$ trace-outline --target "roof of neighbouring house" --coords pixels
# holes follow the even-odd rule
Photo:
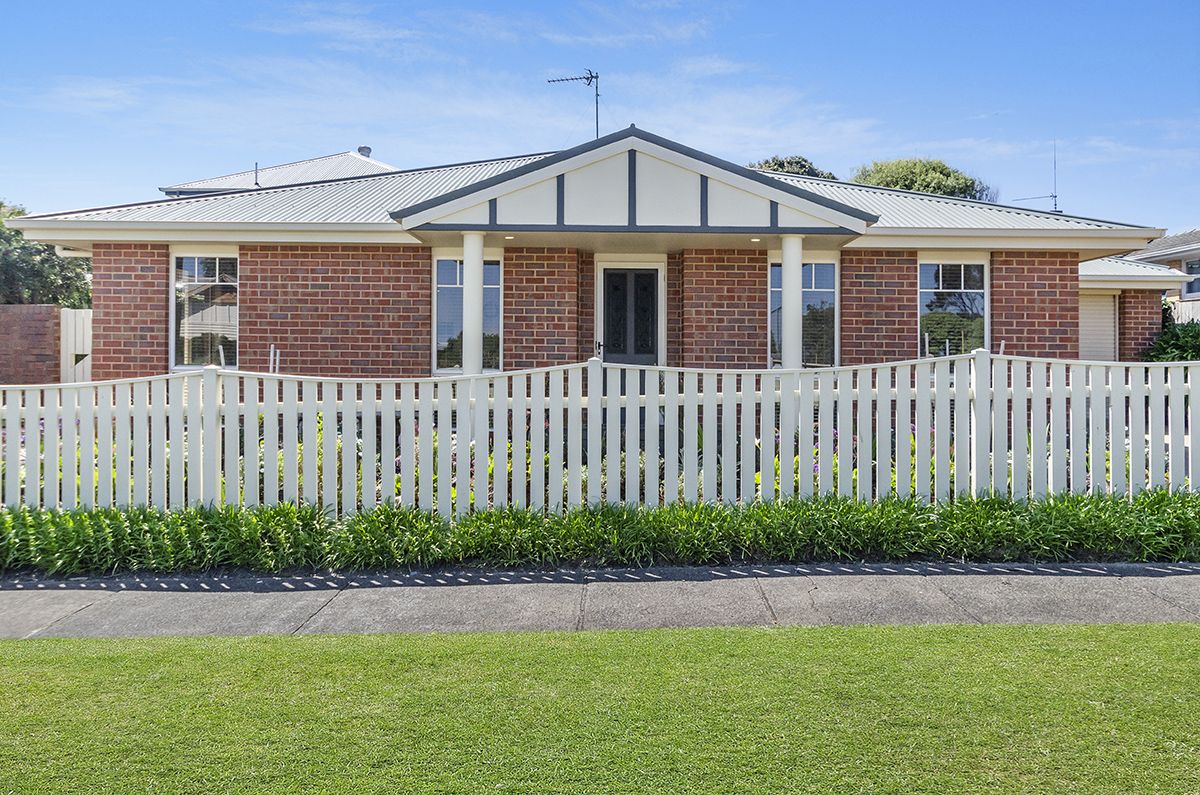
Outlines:
[[[1079,274],[1082,282],[1098,282],[1119,281],[1130,284],[1139,283],[1146,283],[1149,288],[1161,285],[1164,289],[1195,278],[1175,269],[1162,265],[1139,261],[1123,257],[1104,257],[1079,263]]]
[[[1200,249],[1200,229],[1194,229],[1182,233],[1166,236],[1153,241],[1142,250],[1131,255],[1139,259],[1156,259],[1161,255],[1165,255],[1177,250],[1181,252],[1193,249]]]
[[[348,151],[320,157],[244,171],[226,175],[170,185],[158,189],[170,196],[181,196],[230,191],[277,187],[320,181],[377,174],[395,171],[395,167],[369,156],[370,149],[362,146],[361,151]]]

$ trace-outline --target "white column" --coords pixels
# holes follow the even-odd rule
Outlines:
[[[802,301],[802,281],[803,237],[798,235],[783,235],[782,241],[781,284],[782,290],[781,313],[781,347],[783,367],[789,369],[801,368],[803,364],[801,343],[803,306]]]
[[[480,374],[482,369],[483,329],[483,251],[484,235],[480,232],[463,232],[463,268],[462,313],[463,331],[462,348],[463,372],[467,375]]]

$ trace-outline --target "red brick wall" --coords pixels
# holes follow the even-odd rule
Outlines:
[[[431,369],[432,269],[430,249],[418,246],[339,245],[242,245],[240,250],[239,295],[239,368],[265,372],[272,342],[281,350],[280,368],[283,372],[311,375],[397,377],[427,375]]]
[[[667,255],[666,268],[666,327],[667,365],[675,367],[682,366],[683,356],[683,252],[672,252]]]
[[[759,250],[737,250],[692,249],[681,252],[681,284],[680,365],[690,367],[761,367],[767,365],[767,342],[768,312],[767,296],[768,274],[766,252]]]
[[[578,345],[577,360],[583,361],[595,355],[595,262],[593,253],[580,251],[578,255],[578,297],[577,306],[578,318],[577,323]]]
[[[169,313],[170,275],[169,248],[165,243],[94,243],[93,248],[93,334],[92,379],[97,380],[155,375],[166,372],[169,366]]]
[[[918,352],[918,265],[916,252],[904,250],[842,250],[840,271],[841,303],[841,364],[852,365],[914,358]]]
[[[0,305],[0,384],[35,384],[58,383],[60,379],[60,308],[56,305]]]
[[[1078,358],[1079,304],[1078,254],[1074,252],[1022,251],[995,251],[991,257],[991,351],[998,352],[1003,341],[1006,354],[1058,358]]]
[[[1118,297],[1118,358],[1124,361],[1137,361],[1142,359],[1145,351],[1162,332],[1162,291],[1137,290],[1127,290],[1120,293]]]
[[[503,306],[503,361],[505,369],[518,369],[570,363],[578,360],[580,353],[579,308],[579,257],[576,250],[568,248],[505,248],[503,266],[504,301]]]

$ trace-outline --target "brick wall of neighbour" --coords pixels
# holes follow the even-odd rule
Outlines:
[[[841,255],[840,279],[841,295],[841,364],[852,365],[913,358],[918,352],[918,273],[917,252],[906,250],[844,250]]]
[[[1029,251],[995,251],[991,257],[991,351],[998,352],[1003,342],[1006,354],[1058,358],[1077,358],[1079,349],[1079,301],[1078,254],[1073,252]]]
[[[280,348],[280,370],[287,373],[334,376],[401,377],[428,375],[431,369],[432,272],[430,248],[418,246],[342,245],[242,245],[240,250],[239,297],[239,366],[244,370],[266,371],[271,343]]]
[[[60,308],[56,305],[38,305],[0,305],[0,384],[35,384],[58,383],[60,379]]]
[[[169,247],[164,243],[94,243],[93,248],[93,333],[92,378],[98,380],[163,374],[169,367],[169,310],[170,282]]]
[[[595,263],[594,253],[581,251],[578,254],[578,299],[577,303],[578,319],[577,323],[578,339],[577,359],[581,362],[593,356],[595,352]]]
[[[1161,291],[1122,291],[1118,297],[1118,356],[1121,361],[1137,361],[1142,359],[1145,351],[1162,332],[1162,302]]]
[[[688,367],[761,367],[767,364],[767,332],[768,322],[766,253],[760,250],[714,249],[687,249],[681,253],[681,279],[679,363]]]
[[[503,359],[504,369],[519,369],[571,363],[578,360],[580,351],[579,310],[579,255],[573,248],[528,248],[506,248],[504,252]]]

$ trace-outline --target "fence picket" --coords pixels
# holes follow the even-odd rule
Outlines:
[[[836,377],[834,371],[824,370],[818,374],[819,407],[818,458],[818,492],[823,496],[832,493],[835,458],[835,381]]]
[[[42,506],[48,509],[59,508],[59,482],[61,454],[59,447],[60,418],[59,411],[59,391],[56,387],[43,390],[43,402],[42,425],[43,429],[42,474],[43,487]]]
[[[1082,493],[1086,491],[1087,461],[1087,399],[1086,368],[1082,365],[1070,365],[1069,370],[1069,436],[1068,440],[1070,477],[1070,490],[1074,493]]]
[[[320,408],[320,496],[319,501],[322,509],[338,516],[338,439],[336,431],[338,426],[338,385],[336,381],[324,381],[321,385]]]
[[[151,426],[149,455],[151,480],[150,489],[150,503],[157,508],[164,509],[168,507],[167,494],[167,471],[168,473],[166,426],[167,417],[166,408],[167,382],[161,379],[151,382],[151,406],[150,410]],[[74,458],[74,403],[76,390],[72,389],[70,398],[72,405],[69,427],[73,430],[70,444],[63,444],[68,454]],[[69,475],[71,482],[69,491],[71,504],[73,505],[75,488],[74,477],[75,465],[71,465]]]
[[[911,459],[914,446],[915,429],[912,423],[912,368],[908,365],[902,365],[896,368],[896,424],[895,490],[898,497],[907,498],[912,495],[912,478]]]
[[[857,370],[854,396],[857,411],[855,423],[855,442],[856,494],[857,498],[864,501],[870,501],[872,494],[873,476],[871,447],[873,439],[871,429],[873,378],[874,368],[862,368]]]
[[[373,510],[377,504],[379,492],[378,470],[376,449],[377,439],[378,408],[377,403],[379,385],[374,382],[367,382],[362,385],[360,425],[362,440],[360,458],[361,484],[359,489],[360,507],[363,511]]]
[[[282,445],[282,452],[279,459],[282,475],[284,500],[296,502],[299,498],[299,479],[301,455],[298,438],[301,421],[298,383],[294,380],[289,379],[282,382],[282,390],[281,423],[283,440]]]
[[[736,469],[737,461],[737,374],[730,372],[726,372],[721,375],[720,390],[720,456],[721,462],[719,491],[721,500],[727,504],[734,504],[737,500]]]
[[[1110,429],[1110,493],[1117,495],[1125,494],[1127,487],[1127,464],[1126,435],[1128,419],[1128,387],[1126,383],[1127,371],[1125,367],[1113,367],[1110,371],[1109,425]],[[1198,427],[1194,422],[1191,427]],[[1200,408],[1200,403],[1195,404]],[[1200,448],[1195,449],[1200,453]]]
[[[1149,444],[1149,487],[1160,488],[1166,485],[1165,437],[1166,431],[1165,427],[1166,391],[1163,368],[1155,367],[1149,369],[1149,417],[1148,422]]]
[[[1012,470],[1010,486],[1012,497],[1016,499],[1027,499],[1029,492],[1029,440],[1028,417],[1028,366],[1025,361],[1011,360],[1012,416],[1011,430],[1012,446]]]
[[[415,431],[418,435],[418,460],[414,462],[402,461],[401,466],[413,467],[419,463],[415,471],[418,475],[417,498],[418,507],[424,511],[432,511],[435,505],[434,482],[435,473],[440,474],[440,465],[435,454],[435,422],[434,403],[435,385],[427,382],[420,384],[418,392],[419,408],[418,420]],[[412,426],[401,423],[401,431],[406,439],[414,431]]]
[[[798,424],[800,417],[797,406],[798,384],[800,375],[795,372],[784,372],[780,378],[780,407],[778,449],[779,458],[778,469],[778,483],[779,499],[784,500],[792,498],[795,493],[796,483],[796,463],[799,450],[803,443],[802,439],[798,442]],[[803,389],[798,394],[803,400]]]
[[[615,368],[608,368],[606,372],[605,407],[605,450],[604,454],[605,476],[604,501],[613,505],[622,499],[621,484],[621,439],[620,434],[622,410],[620,403],[621,387],[621,372]]]
[[[603,365],[600,359],[593,357],[587,362],[587,378],[586,382],[587,398],[586,408],[587,426],[586,456],[587,460],[587,503],[594,506],[600,503],[602,495],[601,489],[602,431],[602,410],[601,406],[604,387],[603,380],[604,376]],[[516,433],[516,409],[514,403],[514,438]],[[516,449],[514,444],[514,457]]]
[[[239,473],[240,455],[240,419],[239,415],[240,401],[240,378],[236,376],[226,375],[220,378],[223,401],[220,420],[223,432],[223,492],[224,502],[229,505],[239,505],[241,488]]]
[[[699,440],[698,433],[698,398],[697,391],[698,377],[696,373],[691,371],[683,373],[683,400],[682,404],[683,420],[683,437],[682,441],[683,457],[683,488],[682,499],[686,502],[696,502],[699,496],[697,492]]]
[[[78,402],[80,422],[80,449],[81,457],[79,465],[80,489],[80,507],[87,509],[95,506],[96,482],[96,458],[94,413],[96,400],[96,387],[80,387],[78,395]]]
[[[718,439],[719,435],[718,420],[718,373],[707,370],[703,375],[702,401],[703,413],[701,422],[702,452],[703,456],[702,465],[702,499],[707,502],[715,502],[718,497],[717,487],[718,481]]]
[[[564,466],[563,401],[564,382],[562,370],[556,369],[550,372],[548,381],[549,395],[547,410],[549,414],[548,431],[548,441],[546,446],[547,498],[547,508],[553,511],[561,510],[564,486],[563,470]]]
[[[16,507],[23,503],[21,492],[21,458],[22,448],[21,403],[22,391],[17,389],[5,389],[3,393],[5,406],[4,442],[5,446],[4,457],[5,472],[4,485],[4,495],[6,507]],[[85,456],[84,464],[90,456]]]
[[[622,443],[622,457],[624,462],[623,479],[623,494],[625,504],[636,505],[640,498],[640,474],[639,470],[640,432],[640,408],[638,398],[638,381],[641,370],[619,370],[622,389],[622,397],[624,408],[621,414],[624,432]]]
[[[74,510],[78,504],[77,492],[78,488],[77,476],[81,453],[78,448],[78,414],[77,403],[80,390],[76,387],[65,387],[61,390],[62,444],[61,464],[62,462],[61,503],[64,510]],[[161,461],[157,461],[152,464],[152,470],[157,478],[162,479],[163,467]],[[151,449],[152,453],[157,451],[161,458],[162,442],[156,440]],[[161,425],[162,419],[162,410],[160,406],[153,414]],[[163,381],[156,381],[154,385],[162,385]]]
[[[1130,459],[1129,470],[1129,484],[1131,493],[1135,494],[1144,489],[1147,476],[1147,448],[1146,425],[1147,393],[1146,367],[1135,365],[1129,369],[1129,455]]]
[[[539,511],[544,508],[546,497],[546,418],[545,397],[546,393],[545,376],[543,372],[533,372],[530,377],[530,420],[529,425],[530,447],[530,496],[529,507]],[[614,395],[612,401],[617,402]]]
[[[1032,362],[1029,373],[1030,385],[1029,453],[1030,467],[1030,485],[1031,493],[1034,498],[1043,498],[1048,492],[1050,477],[1050,468],[1053,464],[1049,449],[1047,415],[1047,369],[1044,362]]]
[[[644,416],[645,460],[644,471],[644,504],[657,506],[660,502],[659,463],[661,458],[660,451],[660,415],[659,411],[660,373],[656,368],[646,371],[647,384],[644,396],[645,401]]]
[[[473,480],[472,505],[475,510],[484,510],[489,506],[490,482],[488,475],[490,444],[489,424],[490,406],[490,379],[478,377],[471,380],[471,389],[474,397],[473,416],[474,423],[473,442]],[[553,452],[553,444],[549,448]],[[561,467],[559,473],[561,478]]]
[[[1200,390],[1200,366],[1190,364],[1187,368],[1187,388],[1188,432],[1188,488],[1194,491],[1200,489],[1200,437]],[[1114,368],[1114,374],[1119,369]]]
[[[776,497],[775,453],[776,407],[775,396],[778,380],[774,373],[763,373],[760,377],[760,425],[759,434],[760,458],[759,467],[760,473],[759,496],[763,502],[773,501]]]
[[[892,444],[892,427],[893,411],[891,378],[893,369],[887,366],[876,369],[875,444],[875,494],[878,499],[882,499],[892,492],[893,459]]]
[[[333,438],[333,449],[336,455],[339,440],[341,445],[341,456],[340,479],[341,483],[340,514],[351,514],[357,511],[359,465],[358,458],[359,425],[358,420],[358,385],[352,382],[342,382],[340,388],[340,426],[338,435]],[[327,430],[326,437],[331,435]]]
[[[473,428],[470,404],[471,402],[472,380],[459,379],[447,384],[453,384],[454,398],[453,431],[454,431],[453,464],[453,473],[454,495],[453,508],[455,516],[461,516],[467,513],[470,507],[471,487],[471,439]]]
[[[836,448],[837,458],[837,493],[841,496],[848,496],[852,495],[853,479],[853,371],[843,368],[837,374],[837,418],[836,422],[837,438]]]
[[[754,373],[742,373],[739,382],[739,403],[740,449],[738,459],[739,484],[738,495],[741,503],[749,503],[754,501],[756,497],[755,477],[756,473],[756,449],[755,442],[757,419],[755,407],[756,382]]]
[[[789,384],[796,384],[792,391],[796,396],[795,422],[796,430],[796,465],[797,495],[802,498],[810,498],[814,492],[814,452],[816,442],[814,438],[814,404],[817,386],[814,376],[810,373],[793,374],[789,375]]]
[[[97,507],[107,508],[113,506],[114,488],[113,426],[113,394],[114,388],[112,384],[102,384],[97,389],[97,406],[96,411],[97,433]],[[197,456],[197,472],[199,469],[199,461]],[[195,481],[199,485],[199,476]],[[199,500],[199,493],[195,498]]]
[[[569,371],[568,378],[568,413],[566,426],[567,436],[567,508],[575,508],[583,504],[582,477],[583,460],[582,455],[584,429],[582,408],[583,392],[583,370],[577,367]],[[496,424],[498,434],[505,432],[507,427],[507,410],[506,406],[497,410],[498,420]],[[506,381],[498,378],[496,383],[497,401],[506,400]],[[503,501],[508,479],[497,477],[497,493]],[[507,462],[507,437],[497,440],[498,450]],[[656,432],[653,437],[657,443],[658,436]],[[657,395],[657,386],[652,392]],[[653,468],[657,476],[657,465]],[[654,492],[657,497],[657,485]],[[657,411],[655,417],[657,427]]]
[[[522,375],[512,376],[511,385],[513,406],[512,413],[512,503],[518,508],[523,508],[528,504],[527,491],[527,378]],[[599,495],[601,462],[602,453],[597,452],[595,464],[597,496]],[[601,387],[597,383],[595,405],[598,416],[600,412]]]
[[[114,401],[113,414],[114,428],[113,443],[115,464],[114,487],[114,502],[119,508],[131,505],[132,466],[131,455],[131,384],[127,382],[117,382],[113,389]]]
[[[1090,393],[1088,403],[1088,442],[1089,446],[1088,465],[1089,492],[1093,494],[1108,493],[1107,462],[1106,458],[1107,442],[1106,422],[1108,413],[1107,396],[1106,367],[1091,364],[1088,368],[1088,381]]]
[[[1168,376],[1168,390],[1169,408],[1167,417],[1169,441],[1168,458],[1169,486],[1171,491],[1177,491],[1183,487],[1187,460],[1184,448],[1184,438],[1186,421],[1184,411],[1185,400],[1184,387],[1184,371],[1182,366],[1173,364],[1167,368]]]
[[[302,387],[302,447],[301,451],[302,465],[301,500],[314,505],[319,503],[320,496],[318,480],[318,465],[320,442],[318,435],[317,406],[319,384],[314,381],[304,381]]]
[[[991,458],[992,476],[991,486],[992,494],[997,497],[1007,497],[1009,485],[1009,435],[1008,431],[1009,407],[1008,361],[998,357],[992,359],[992,370],[991,389],[992,399],[990,410],[992,419],[991,434],[992,454]]]
[[[914,453],[913,459],[914,473],[914,495],[922,501],[928,501],[932,498],[931,479],[933,437],[932,430],[932,407],[933,397],[930,393],[932,369],[929,363],[921,362],[914,367],[915,388],[914,392],[915,412]]]
[[[262,382],[263,393],[262,450],[261,456],[263,468],[262,485],[264,504],[275,504],[280,498],[280,464],[279,447],[280,413],[279,399],[280,381],[266,377]]]
[[[396,505],[398,488],[400,506],[416,506],[415,489],[415,470],[416,466],[415,435],[417,431],[414,416],[415,407],[414,386],[411,382],[384,382],[380,386],[379,440],[380,502],[385,505]],[[397,446],[397,415],[399,411],[399,431],[402,435]]]
[[[437,512],[444,517],[451,517],[453,509],[453,472],[452,465],[454,453],[453,442],[451,436],[454,423],[452,412],[453,384],[449,381],[436,382],[436,398],[437,406],[436,419],[430,428],[437,428],[436,449],[436,459],[437,479],[436,498]]]
[[[951,361],[940,358],[934,365],[934,450],[934,496],[939,501],[944,501],[950,498],[952,491],[952,483],[950,467],[953,433],[951,407]]]
[[[493,379],[491,383],[493,395],[492,421],[493,437],[493,475],[492,480],[493,506],[500,507],[508,506],[508,491],[510,482],[509,471],[509,404],[508,400],[509,386],[509,379],[503,375]],[[573,473],[578,481],[580,462],[576,460]],[[576,416],[573,427],[578,427],[581,420]]]
[[[1060,363],[1053,363],[1050,367],[1050,423],[1049,427],[1051,462],[1049,485],[1050,493],[1055,494],[1065,493],[1069,489],[1067,451],[1067,407],[1066,366]]]
[[[954,403],[953,408],[954,437],[953,446],[954,491],[958,495],[967,495],[971,493],[970,466],[972,451],[970,433],[972,403],[970,369],[972,360],[965,358],[959,358],[954,361],[953,372]]]

